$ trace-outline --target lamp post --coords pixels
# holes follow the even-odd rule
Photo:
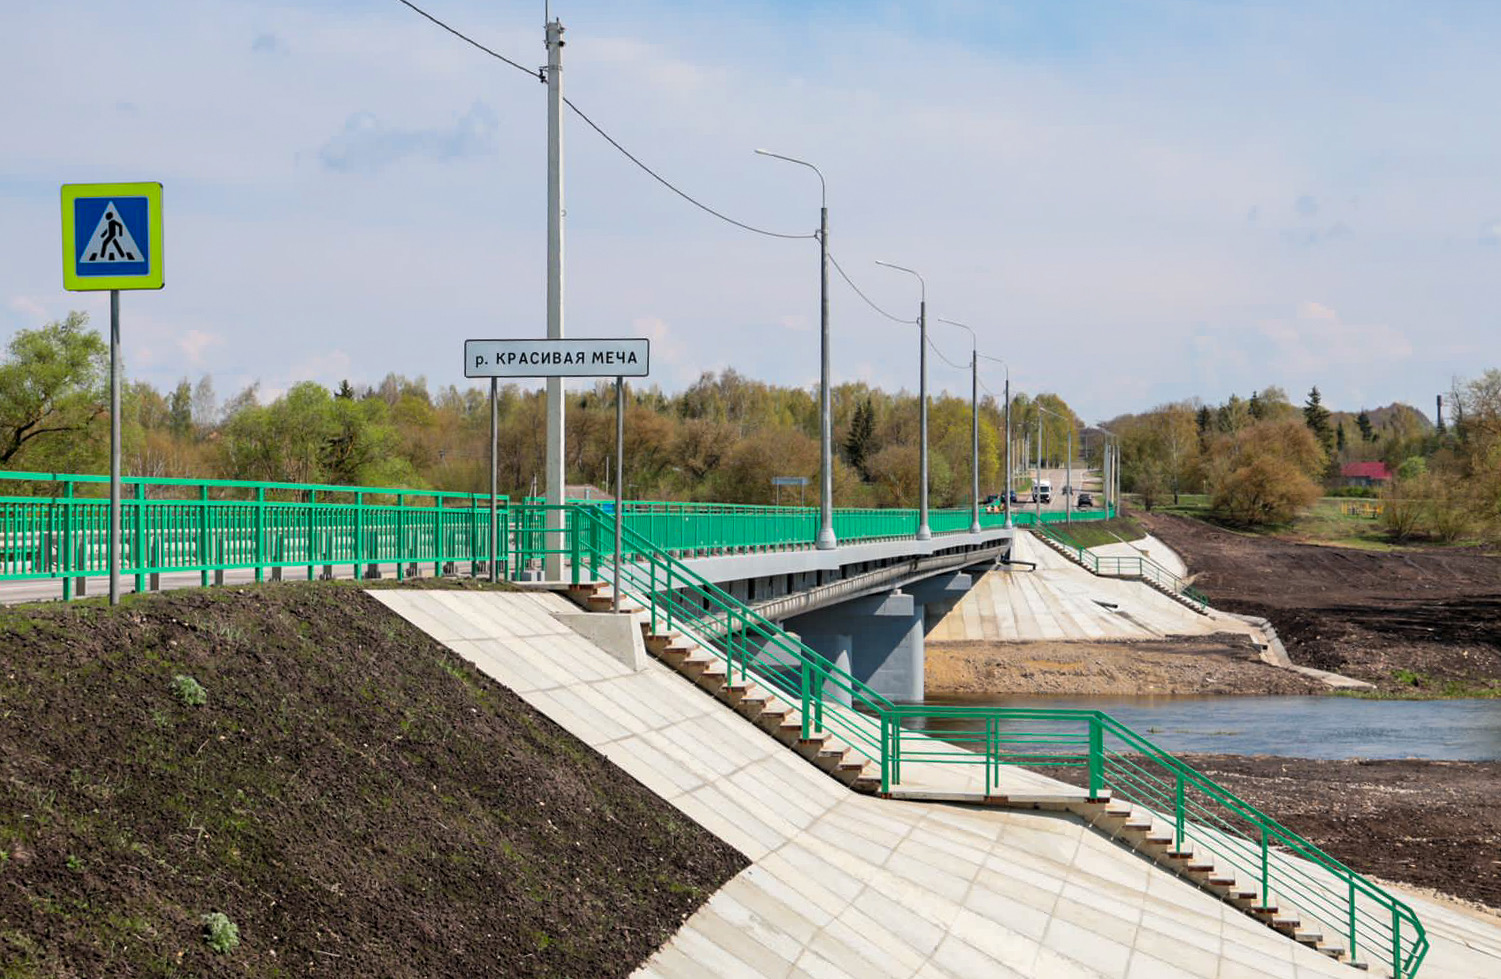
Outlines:
[[[1097,429],[1107,436],[1104,470],[1102,476],[1106,501],[1107,518],[1112,517],[1116,514],[1111,508],[1112,500],[1117,511],[1119,507],[1119,490],[1118,477],[1120,458],[1120,441],[1118,436],[1097,424]]]
[[[828,297],[828,214],[826,200],[826,183],[822,172],[809,162],[758,148],[755,153],[806,167],[814,171],[820,180],[821,198],[819,241],[820,245],[820,339],[821,359],[820,407],[821,472],[820,499],[820,526],[816,541],[816,548],[822,550],[833,549],[838,545],[832,518],[833,474],[829,304]]]
[[[878,260],[876,264],[913,275],[920,282],[920,310],[918,323],[920,334],[920,388],[919,392],[920,450],[919,498],[920,504],[919,524],[916,535],[917,540],[931,540],[929,520],[929,480],[927,370],[926,309],[925,279],[913,269]]]
[[[1070,419],[1055,411],[1043,407],[1040,403],[1036,403],[1039,412],[1038,419],[1039,444],[1038,465],[1038,479],[1041,480],[1042,464],[1041,442],[1042,436],[1042,413],[1051,414],[1065,423],[1067,438],[1066,482],[1064,487],[1066,500],[1066,521],[1071,523],[1072,507],[1072,487],[1071,483],[1072,473],[1071,465],[1072,449],[1072,424]],[[1041,524],[1041,494],[1037,493],[1037,521]]]
[[[962,323],[941,318],[935,318],[938,322],[964,329],[970,334],[972,342],[971,361],[972,383],[971,411],[972,417],[972,520],[970,530],[971,534],[978,534],[981,530],[979,515],[978,430],[978,367],[977,336],[972,328]]]
[[[1005,452],[1005,464],[1006,468],[1005,481],[1005,511],[1006,517],[1005,526],[1009,529],[1013,527],[1011,508],[1012,502],[1012,469],[1011,404],[1009,370],[1009,365],[1005,360],[984,355],[977,356],[1002,365],[1005,370],[1005,386],[1004,391],[1005,401],[1004,420],[1006,447]]]

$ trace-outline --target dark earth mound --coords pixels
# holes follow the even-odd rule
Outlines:
[[[1495,695],[1501,692],[1501,560],[1470,548],[1425,549],[1420,551],[1382,552],[1296,543],[1273,538],[1236,533],[1190,518],[1157,514],[1137,516],[1151,531],[1184,557],[1195,586],[1206,593],[1216,608],[1269,618],[1295,662],[1369,680],[1386,692],[1425,695]]]
[[[521,701],[350,584],[301,583],[143,595],[113,610],[94,603],[0,610],[0,976],[194,976],[591,977],[628,975],[746,860]],[[239,947],[219,954],[207,945],[202,915],[221,911],[238,927]],[[208,695],[200,707],[172,688],[177,675],[192,676]]]

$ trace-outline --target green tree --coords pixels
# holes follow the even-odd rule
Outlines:
[[[1375,441],[1375,435],[1369,413],[1363,408],[1357,416],[1356,423],[1359,430],[1362,441],[1369,443]]]
[[[106,413],[107,348],[99,334],[87,329],[88,314],[73,311],[63,319],[34,330],[21,330],[12,338],[0,363],[0,465],[19,466],[24,462],[35,468],[66,469],[70,466],[54,464],[65,459],[77,465],[81,450],[87,447],[96,424]]]
[[[193,425],[193,394],[190,382],[185,376],[175,388],[168,400],[169,427],[173,435],[183,439],[192,433]]]
[[[1305,424],[1314,435],[1327,454],[1332,453],[1334,446],[1334,435],[1330,421],[1331,413],[1322,403],[1322,398],[1318,388],[1314,386],[1311,390],[1303,409]]]
[[[848,462],[859,474],[862,481],[869,481],[870,477],[866,464],[869,456],[874,432],[874,412],[871,400],[869,395],[857,404],[844,445]]]

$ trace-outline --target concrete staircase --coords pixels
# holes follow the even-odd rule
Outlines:
[[[672,631],[652,632],[649,617],[643,614],[641,628],[647,651],[705,692],[726,705],[837,781],[857,792],[874,795],[880,787],[880,765],[824,732],[812,732],[810,737],[802,738],[802,713],[759,684],[728,678],[724,661],[689,638]],[[587,584],[568,589],[569,598],[591,612],[607,612],[613,609],[613,592],[607,584]],[[644,612],[638,604],[623,595],[621,612]]]
[[[1351,959],[1335,938],[1303,924],[1295,910],[1263,905],[1254,882],[1239,882],[1233,871],[1220,868],[1211,858],[1197,855],[1190,844],[1182,851],[1175,849],[1172,827],[1159,828],[1155,813],[1104,793],[1099,798],[1084,798],[1078,793],[993,795],[897,790],[891,796],[912,801],[941,801],[988,807],[1070,812],[1100,833],[1284,935],[1335,960],[1366,971],[1368,963]],[[758,684],[728,678],[724,660],[676,631],[653,632],[648,615],[641,615],[641,628],[647,651],[710,696],[714,697],[831,777],[856,792],[880,796],[880,765],[855,749],[822,732],[803,738],[801,712]],[[570,587],[568,597],[587,611],[610,612],[613,606],[613,592],[607,584],[593,583]],[[633,600],[623,595],[621,612],[645,613]]]
[[[1033,533],[1033,538],[1043,543],[1070,561],[1098,576],[1109,577],[1122,577],[1137,581],[1163,594],[1198,614],[1207,616],[1209,612],[1206,605],[1189,597],[1178,590],[1146,574],[1138,575],[1103,575],[1080,556],[1077,549],[1059,540],[1049,533]],[[1142,557],[1141,561],[1146,562],[1151,559]]]

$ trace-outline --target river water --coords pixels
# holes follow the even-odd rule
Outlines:
[[[1197,752],[1239,754],[1263,754],[1320,759],[1377,758],[1412,758],[1446,760],[1501,760],[1501,700],[1368,700],[1336,696],[1259,697],[1103,697],[1085,698],[1029,696],[1005,697],[954,696],[928,699],[933,704],[1022,708],[1061,708],[1102,710],[1169,752]],[[1038,722],[1017,723],[1021,727],[1038,731]]]

